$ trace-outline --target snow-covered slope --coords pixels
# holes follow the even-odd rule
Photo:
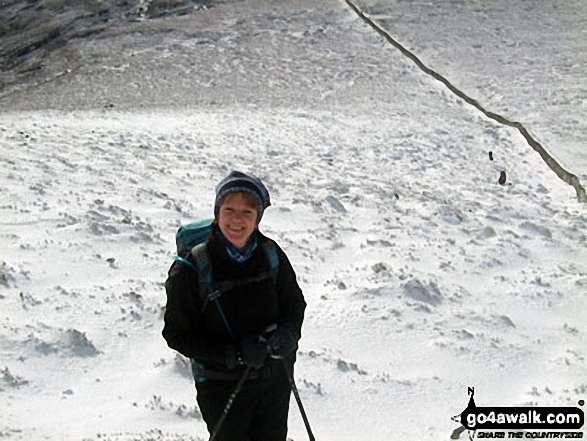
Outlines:
[[[11,86],[0,98],[1,237],[0,260],[0,435],[14,440],[207,440],[186,362],[166,347],[161,335],[165,274],[174,257],[174,234],[179,224],[212,214],[214,184],[234,168],[254,173],[266,182],[274,203],[263,218],[262,230],[282,245],[296,269],[308,306],[295,377],[314,432],[320,440],[447,440],[456,425],[450,418],[467,406],[467,387],[474,386],[479,405],[574,405],[586,395],[587,214],[568,186],[558,179],[515,131],[501,127],[466,106],[400,56],[351,13],[344,2],[264,2],[259,1],[218,3],[190,14],[123,23],[87,38],[77,38],[46,56],[43,73],[66,72],[65,50],[80,64],[68,74]],[[396,17],[397,33],[430,56],[449,60],[455,71],[472,70],[469,57],[452,59],[442,54],[449,46],[477,44],[438,22],[427,50],[417,24],[433,11],[447,19],[468,11],[459,2],[435,2],[431,11],[418,2],[390,2],[377,10],[384,17]],[[492,78],[517,76],[498,55],[503,49],[475,51],[482,65],[497,65]],[[479,2],[466,18],[502,19],[505,33],[515,25],[504,21],[513,15]],[[537,130],[555,126],[550,107],[532,104]],[[289,435],[296,441],[308,438],[293,399]],[[570,146],[584,134],[563,117],[561,134]],[[526,111],[528,93],[512,88],[509,107]],[[568,2],[557,11],[573,23],[579,3]],[[557,92],[572,105],[581,96],[571,87]],[[502,169],[508,172],[506,186],[496,183]],[[548,22],[552,10],[532,15]],[[530,64],[521,73],[540,75]],[[543,65],[551,61],[552,52],[544,51]],[[523,8],[528,2],[513,2],[508,8]]]

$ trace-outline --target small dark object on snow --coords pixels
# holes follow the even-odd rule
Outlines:
[[[492,162],[494,158],[493,157],[493,153],[491,150],[489,153],[489,158]]]
[[[499,184],[501,185],[505,185],[506,181],[506,173],[505,171],[501,171],[499,180],[498,181]]]
[[[463,426],[458,427],[460,428],[455,429],[451,435],[451,439],[455,440],[460,438],[461,433],[462,433],[467,429]]]

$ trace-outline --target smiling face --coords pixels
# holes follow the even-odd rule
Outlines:
[[[232,193],[222,200],[218,214],[218,224],[221,231],[231,244],[240,249],[244,248],[250,236],[255,230],[257,226],[258,210],[255,198],[245,193]]]

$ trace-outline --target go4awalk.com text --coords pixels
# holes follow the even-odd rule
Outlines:
[[[471,438],[500,439],[533,439],[584,438],[584,412],[582,408],[585,403],[582,399],[578,401],[578,407],[536,407],[532,406],[508,407],[479,407],[475,404],[474,395],[474,388],[469,388],[470,399],[467,408],[452,419],[461,423],[462,427],[454,433],[467,430]]]
[[[580,429],[583,425],[584,416],[582,410],[574,408],[556,407],[551,407],[535,409],[510,407],[492,408],[468,408],[461,416],[461,421],[466,428],[470,430],[476,430],[480,428],[505,429]]]

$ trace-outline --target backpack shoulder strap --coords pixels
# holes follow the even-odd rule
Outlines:
[[[195,258],[197,263],[196,268],[197,268],[199,293],[202,300],[202,305],[201,312],[203,313],[210,301],[215,301],[218,311],[231,338],[234,342],[234,334],[225,314],[218,300],[221,293],[219,290],[215,289],[212,279],[212,268],[206,242],[195,246],[191,252]]]
[[[191,261],[176,254],[175,260],[180,262],[192,269],[198,276],[199,293],[203,301],[214,291],[211,275],[211,265],[207,250],[204,243],[201,243],[193,248],[191,252],[195,258],[197,263],[195,264]]]
[[[275,287],[277,284],[277,279],[279,271],[279,257],[277,248],[273,242],[269,241],[262,244],[262,249],[267,259],[269,266],[269,270],[256,276],[248,277],[244,279],[236,280],[229,280],[220,282],[215,285],[212,279],[212,267],[206,243],[202,243],[195,246],[191,251],[196,261],[195,265],[186,259],[178,256],[176,259],[187,265],[194,270],[195,270],[198,276],[198,288],[200,296],[202,300],[202,313],[206,308],[210,301],[217,301],[221,294],[237,287],[256,282],[270,277]]]
[[[262,244],[262,250],[266,257],[270,270],[258,276],[251,277],[240,281],[228,281],[219,285],[219,289],[216,289],[212,280],[212,268],[207,248],[205,243],[198,244],[190,251],[196,260],[195,264],[184,258],[177,256],[176,260],[180,261],[196,271],[198,276],[199,293],[206,306],[208,301],[219,297],[221,293],[237,286],[250,283],[261,280],[269,276],[272,280],[273,284],[277,286],[277,279],[279,271],[279,257],[277,248],[273,242],[269,241]]]
[[[197,272],[198,271],[197,266],[188,260],[178,255],[175,258],[175,260],[181,262],[186,265],[192,269]]]
[[[279,257],[276,245],[272,241],[268,240],[269,241],[264,242],[262,246],[263,251],[268,261],[270,269],[269,272],[275,287],[277,284],[277,279],[279,271]]]
[[[203,302],[202,311],[203,312],[207,306],[210,300],[214,300],[214,295],[215,291],[212,279],[212,268],[209,255],[207,248],[206,243],[202,243],[195,246],[191,251],[192,255],[195,257],[196,263],[195,267],[198,277],[198,282],[199,294]]]

